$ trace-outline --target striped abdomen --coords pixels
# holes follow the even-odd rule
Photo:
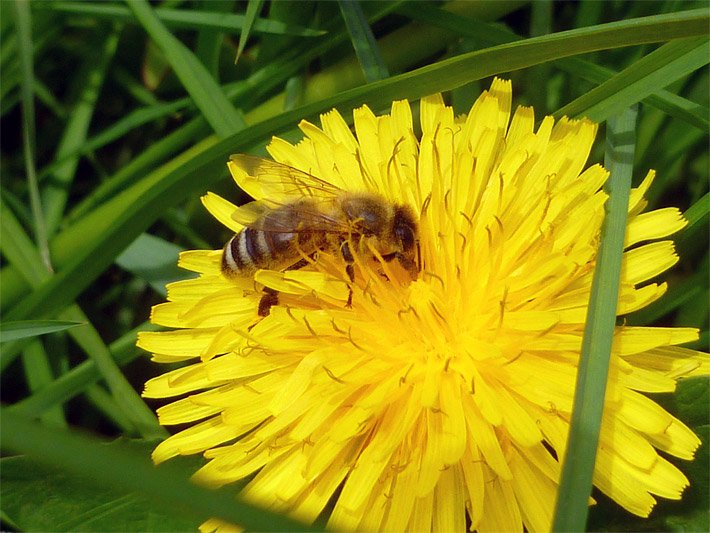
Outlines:
[[[302,260],[304,255],[311,255],[325,244],[323,230],[312,223],[304,223],[302,213],[304,207],[303,203],[284,206],[269,212],[235,235],[225,246],[222,257],[222,271],[226,275],[252,276],[258,269],[284,270]]]

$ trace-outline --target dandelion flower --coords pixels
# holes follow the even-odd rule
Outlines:
[[[409,102],[393,102],[390,114],[377,117],[367,106],[354,110],[354,134],[336,110],[322,115],[320,128],[305,121],[299,125],[305,136],[296,146],[275,137],[267,149],[273,159],[347,191],[371,191],[391,202],[410,206],[419,217],[420,271],[414,280],[397,260],[387,261],[371,246],[354,254],[354,281],[346,277],[343,256],[323,250],[302,269],[281,271],[261,270],[246,279],[224,276],[220,267],[222,250],[183,252],[179,265],[200,275],[168,286],[168,302],[153,307],[152,321],[174,330],[142,333],[138,343],[160,363],[190,362],[146,383],[145,396],[151,398],[181,397],[157,411],[162,424],[192,424],[159,444],[152,456],[157,463],[182,454],[204,453],[207,462],[195,475],[200,482],[216,486],[250,478],[241,494],[248,500],[311,522],[329,508],[329,526],[338,530],[549,531],[569,425],[576,376],[606,196],[602,188],[609,173],[597,164],[584,169],[598,127],[591,121],[544,118],[535,131],[533,109],[520,106],[511,117],[511,83],[496,79],[465,116],[457,117],[437,94],[420,102],[421,135],[416,135]],[[680,377],[708,374],[706,355],[676,346],[699,338],[697,329],[629,326],[616,327],[594,485],[630,512],[647,517],[658,497],[678,499],[689,481],[658,452],[689,460],[701,442],[691,430],[642,393],[671,392]],[[677,263],[673,243],[665,238],[687,224],[677,209],[667,208],[644,213],[644,195],[655,176],[652,171],[632,193],[617,314],[626,315],[662,297],[667,284],[650,281]],[[258,184],[234,159],[229,165],[234,180],[257,200],[289,203],[292,192]],[[242,229],[233,216],[240,208],[213,194],[204,196],[204,206],[235,233]],[[264,318],[257,314],[264,286],[279,292],[278,301]],[[204,528],[221,526],[212,520]]]

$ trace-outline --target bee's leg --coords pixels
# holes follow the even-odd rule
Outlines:
[[[346,273],[351,284],[353,283],[355,278],[354,273],[354,258],[351,251],[347,241],[343,240],[340,245],[341,254],[346,263]],[[349,292],[348,299],[346,305],[348,308],[352,307],[352,300],[353,294],[352,287],[353,286],[349,285]]]
[[[400,252],[391,252],[393,253],[386,254],[382,256],[383,260],[389,263],[390,262],[396,259],[404,269],[408,271],[413,277],[415,279],[417,278],[419,273],[421,270],[421,266],[419,261],[413,261],[411,258]]]
[[[264,287],[262,296],[258,306],[258,316],[265,317],[269,315],[271,307],[278,304],[279,300],[279,291],[276,290],[269,287]],[[298,270],[308,265],[309,261],[305,259],[302,259],[287,268],[286,270]],[[312,260],[315,254],[312,254],[310,257]]]
[[[265,317],[269,315],[271,307],[278,304],[279,298],[279,291],[268,287],[264,287],[262,296],[259,303],[258,308],[258,316]]]

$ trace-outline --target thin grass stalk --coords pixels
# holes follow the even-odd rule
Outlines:
[[[570,431],[563,461],[563,468],[557,498],[553,528],[555,532],[585,532],[603,409],[609,363],[616,322],[616,317],[627,216],[632,176],[637,108],[633,107],[611,119],[607,126],[607,142],[605,166],[611,172],[605,188],[609,195],[594,275],[582,346],[581,358],[577,378]]]

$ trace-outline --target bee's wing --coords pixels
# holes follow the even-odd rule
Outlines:
[[[292,219],[265,215],[274,210],[263,203],[255,201],[238,207],[232,214],[232,219],[246,227],[254,227],[266,232],[287,233],[310,232],[316,230],[323,233],[346,234],[353,230],[347,222],[318,210],[313,206],[299,206],[297,210],[297,222]]]
[[[306,198],[320,199],[331,201],[342,193],[341,189],[327,182],[308,173],[278,162],[254,156],[242,154],[230,155],[230,160],[246,174],[240,177],[239,184],[249,195],[255,198],[260,198],[262,202],[273,207],[296,200]]]
[[[258,202],[254,201],[237,207],[237,209],[231,213],[231,218],[243,226],[251,226],[257,220],[268,212],[270,208],[262,202]]]
[[[333,234],[341,234],[346,235],[350,233],[353,229],[347,221],[334,217],[327,213],[317,210],[313,204],[312,206],[299,206],[296,211],[297,215],[295,218],[289,217],[269,216],[259,219],[253,226],[264,232],[279,233],[310,233]]]

